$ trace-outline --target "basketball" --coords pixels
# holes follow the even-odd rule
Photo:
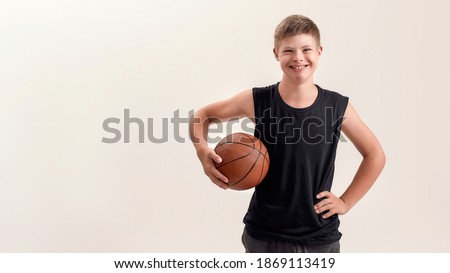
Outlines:
[[[228,184],[230,189],[237,190],[246,190],[257,186],[263,179],[267,173],[269,167],[270,161],[267,149],[259,139],[254,136],[244,133],[233,133],[223,138],[216,146],[214,150],[222,159],[222,163],[215,163],[216,168],[228,178]]]

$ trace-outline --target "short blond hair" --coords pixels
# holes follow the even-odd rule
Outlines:
[[[277,50],[280,45],[283,38],[299,34],[310,34],[314,38],[319,48],[321,46],[320,39],[320,32],[316,24],[309,18],[305,16],[299,15],[291,15],[282,20],[281,22],[277,27],[274,34],[274,46]]]

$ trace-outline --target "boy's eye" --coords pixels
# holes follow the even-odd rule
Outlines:
[[[292,52],[292,50],[286,50],[283,52]]]

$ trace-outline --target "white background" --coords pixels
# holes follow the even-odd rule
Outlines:
[[[181,126],[180,133],[186,143],[175,142],[173,125],[169,123],[169,141],[163,144],[139,143],[137,125],[132,126],[131,143],[104,144],[102,137],[114,137],[103,130],[102,122],[111,117],[122,119],[118,128],[123,132],[124,109],[130,109],[131,116],[144,120],[153,119],[155,136],[161,136],[164,118],[171,119],[177,109],[183,118],[192,110],[252,87],[269,85],[281,80],[281,71],[272,54],[274,28],[281,20],[290,14],[303,14],[314,20],[321,31],[324,50],[314,81],[322,87],[337,91],[349,97],[363,119],[379,138],[387,155],[387,166],[372,189],[348,214],[341,217],[341,252],[450,252],[450,221],[447,216],[450,176],[448,171],[450,82],[447,65],[450,61],[448,29],[450,4],[444,0],[418,1],[360,1],[352,0],[330,1],[183,0],[163,1],[3,1],[0,6],[0,252],[243,252],[240,237],[251,192],[224,191],[214,186],[204,174],[188,136],[186,123]],[[340,143],[333,191],[340,195],[351,181],[361,158],[351,143]]]

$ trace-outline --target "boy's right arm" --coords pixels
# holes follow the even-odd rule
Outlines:
[[[214,161],[220,164],[221,158],[214,151],[208,147],[207,140],[209,125],[212,123],[224,122],[236,119],[247,117],[254,121],[254,106],[252,89],[249,89],[238,94],[226,100],[221,101],[205,106],[194,113],[190,120],[189,126],[190,136],[202,165],[205,173],[216,185],[224,189],[228,189],[227,178],[214,166]]]

